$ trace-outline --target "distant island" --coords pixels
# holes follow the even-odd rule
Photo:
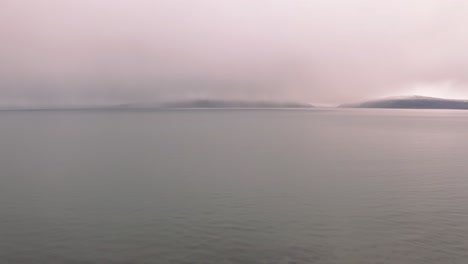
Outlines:
[[[229,109],[252,109],[259,108],[264,109],[268,108],[273,109],[307,109],[321,107],[325,107],[318,105],[314,105],[307,103],[284,101],[265,101],[243,100],[200,99],[193,100],[176,101],[158,102],[141,102],[114,104],[97,104],[93,105],[89,104],[85,105],[76,104],[72,105],[27,105],[22,106],[18,105],[0,106],[0,111],[3,110],[100,110],[151,109]],[[403,109],[459,109],[468,110],[468,100],[449,99],[421,96],[402,96],[398,97],[392,97],[349,104],[338,105],[339,108],[380,108]],[[327,107],[336,107],[334,106],[326,106]]]
[[[81,105],[77,104],[73,105],[26,105],[22,106],[16,105],[0,106],[0,110],[70,110],[108,110],[141,109],[162,109],[191,108],[314,108],[312,104],[296,102],[266,101],[219,100],[203,99],[198,99],[196,100],[177,101],[148,103],[146,102],[124,103],[118,104],[107,104],[85,105]]]
[[[164,108],[311,108],[315,107],[310,104],[295,102],[287,102],[265,101],[255,101],[223,100],[199,99],[199,100],[180,101],[163,103],[162,106]]]
[[[420,96],[406,96],[402,97],[392,97],[369,101],[351,104],[345,104],[338,106],[344,108],[385,108],[408,109],[468,109],[468,100],[447,99],[430,97]]]

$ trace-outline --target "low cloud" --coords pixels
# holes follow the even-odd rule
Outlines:
[[[0,1],[0,96],[2,104],[46,104],[130,102],[143,102],[201,98],[273,100],[293,100],[330,103],[348,102],[371,97],[416,92],[433,94],[443,90],[448,97],[468,95],[468,49],[468,2],[461,0],[317,0],[313,1],[299,0],[288,1],[272,0],[30,0]]]

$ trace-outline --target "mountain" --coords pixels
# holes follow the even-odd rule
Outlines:
[[[264,101],[237,101],[219,100],[199,99],[201,100],[180,101],[164,103],[162,106],[164,108],[312,108],[314,107],[310,104],[294,102],[286,102]]]
[[[113,104],[77,105],[0,105],[0,111],[3,110],[89,110],[93,109],[98,110],[108,110],[131,109],[157,109],[180,108],[311,108],[315,107],[310,104],[294,102],[260,101],[249,101],[227,100],[217,100],[201,99],[199,100],[177,101],[161,103],[153,102],[155,103],[149,103],[145,102]]]
[[[447,99],[430,97],[420,96],[406,96],[402,97],[392,97],[369,101],[351,104],[343,104],[338,107],[355,108],[388,108],[411,109],[468,109],[468,100]]]

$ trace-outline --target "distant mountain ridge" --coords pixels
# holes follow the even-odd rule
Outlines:
[[[253,101],[231,100],[197,99],[198,100],[173,101],[160,103],[156,102],[139,102],[131,103],[109,104],[83,105],[33,105],[25,106],[18,105],[0,106],[0,110],[88,110],[108,110],[131,109],[158,109],[181,108],[314,108],[314,106],[308,103],[290,102],[266,101]]]
[[[219,100],[203,99],[198,100],[179,101],[164,103],[162,105],[163,108],[311,108],[315,107],[310,104],[295,102],[288,102],[266,101],[252,101],[230,100]]]
[[[97,110],[142,109],[174,109],[183,108],[187,109],[191,108],[195,109],[210,108],[229,108],[233,109],[238,108],[310,108],[315,108],[321,106],[308,103],[285,101],[264,101],[242,100],[201,99],[190,100],[162,102],[143,102],[112,104],[92,104],[82,105],[78,104],[70,105],[8,105],[0,106],[0,110],[90,110],[94,109]],[[416,96],[404,96],[390,97],[356,103],[338,105],[339,108],[383,108],[406,109],[459,109],[468,110],[468,100],[452,99],[448,99],[414,95]]]
[[[414,96],[407,96],[391,97],[357,103],[351,104],[345,104],[338,106],[344,108],[386,108],[409,109],[468,109],[468,100],[449,99],[421,96],[416,95]]]

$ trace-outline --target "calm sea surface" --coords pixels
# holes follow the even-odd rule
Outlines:
[[[392,263],[468,263],[468,111],[412,110],[184,110],[160,111],[0,111],[0,264],[100,263],[127,264],[133,263],[190,264],[238,264],[334,263],[339,264]]]

